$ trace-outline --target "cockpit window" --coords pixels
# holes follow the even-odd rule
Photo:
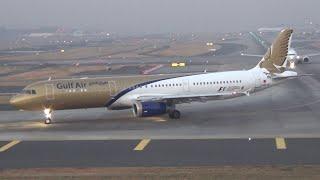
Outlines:
[[[22,93],[25,94],[36,94],[36,91],[34,90],[24,89],[26,90],[22,90]]]

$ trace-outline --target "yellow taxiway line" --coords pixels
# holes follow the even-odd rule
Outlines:
[[[282,150],[287,148],[286,145],[285,139],[280,137],[276,137],[278,138],[275,138],[276,146],[276,148]]]
[[[0,152],[3,152],[14,146],[19,143],[21,142],[18,140],[14,140],[9,143],[5,145],[0,148]]]
[[[150,139],[143,139],[143,141],[142,139],[134,149],[136,151],[141,151],[147,146],[150,141]]]

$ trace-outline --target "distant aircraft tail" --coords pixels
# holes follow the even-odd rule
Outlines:
[[[281,73],[285,71],[286,63],[287,56],[289,47],[290,47],[291,37],[293,30],[291,29],[283,29],[278,35],[277,37],[272,44],[271,47],[268,48],[267,52],[263,57],[261,61],[259,62],[257,66],[261,68],[265,68],[267,70],[271,73]]]

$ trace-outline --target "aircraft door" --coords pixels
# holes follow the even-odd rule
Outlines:
[[[260,73],[257,77],[255,83],[255,87],[257,88],[262,86],[263,84],[264,74]]]
[[[46,98],[48,100],[54,100],[54,85],[52,84],[45,84],[45,88]]]
[[[262,78],[260,73],[254,72],[252,72],[252,77],[251,75],[252,79],[253,83],[254,81],[254,88],[256,88],[260,87]]]
[[[189,91],[189,79],[185,79],[181,82],[183,82],[183,90],[187,92]]]

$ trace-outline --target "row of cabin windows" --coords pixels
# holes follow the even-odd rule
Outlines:
[[[193,85],[205,85],[208,84],[206,85],[212,84],[210,85],[215,84],[227,84],[231,83],[229,84],[234,83],[240,83],[243,81],[239,80],[234,80],[230,81],[224,81],[210,82],[199,82],[195,83],[194,81]]]
[[[193,85],[204,85],[208,84],[206,85],[212,84],[210,85],[215,84],[223,84],[240,83],[243,81],[239,80],[234,80],[230,81],[225,81],[209,82],[201,82],[193,83]],[[177,87],[182,86],[181,82],[180,84],[176,83],[177,84],[172,83],[174,84],[160,84],[150,85],[151,88],[156,87]],[[149,85],[145,85],[145,88],[149,87],[147,86]],[[141,89],[141,86],[140,87]]]
[[[78,92],[79,90],[75,89],[67,89],[64,91],[69,92]],[[81,89],[80,88],[80,92],[87,92],[87,89]]]
[[[145,86],[141,85],[138,85],[130,87],[130,89],[142,88],[145,87],[145,88],[152,87],[150,88],[157,87],[175,87],[182,86],[182,84],[175,83],[177,84],[162,84],[148,85],[143,85]]]
[[[150,84],[151,88],[156,87],[175,87],[182,86],[181,82],[180,84],[176,83],[177,84],[172,83],[174,84],[159,84],[151,85]],[[147,84],[145,87],[147,88]]]

